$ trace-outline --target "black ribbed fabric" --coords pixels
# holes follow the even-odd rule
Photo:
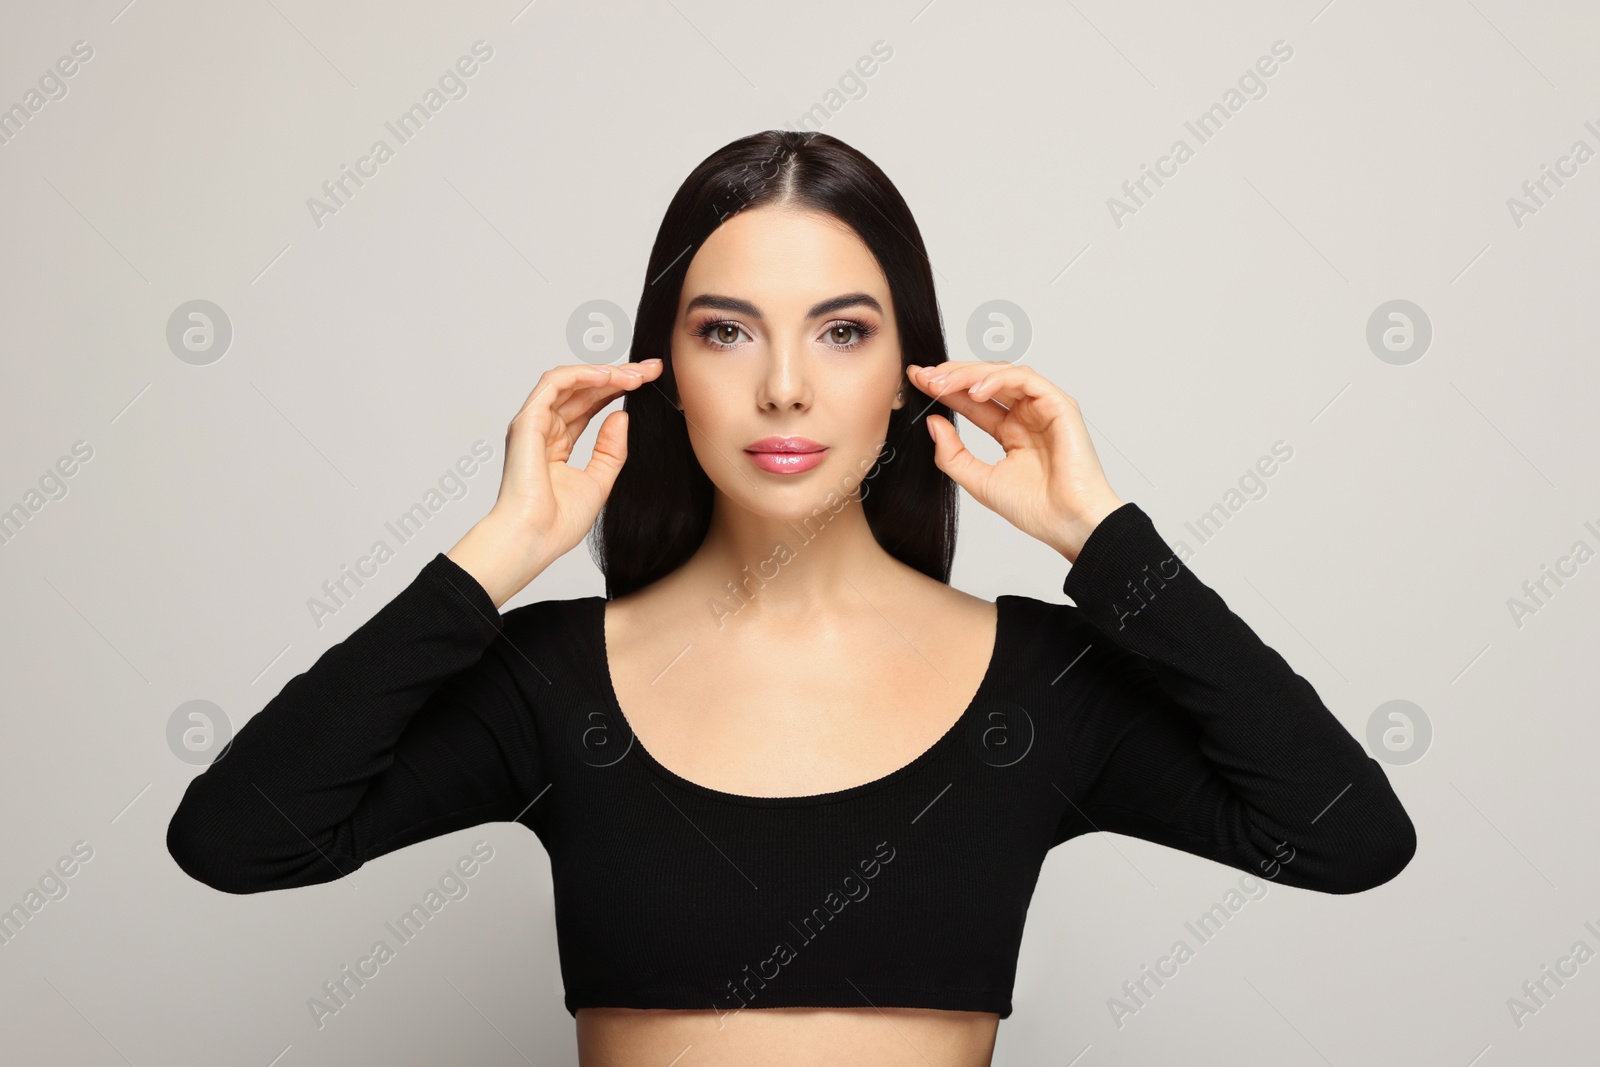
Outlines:
[[[189,787],[169,825],[168,849],[184,872],[224,892],[248,893],[328,882],[404,845],[486,822],[517,820],[537,834],[550,856],[566,1007],[712,1008],[909,1006],[1009,1013],[1025,916],[1047,850],[1094,829],[1141,837],[1291,886],[1329,893],[1356,893],[1392,879],[1415,853],[1415,830],[1382,771],[1301,678],[1173,554],[1139,506],[1128,502],[1097,525],[1063,584],[1076,606],[1002,594],[994,655],[973,702],[946,734],[908,765],[859,787],[813,796],[762,798],[721,793],[677,777],[637,744],[613,695],[604,646],[603,597],[540,601],[500,614],[477,581],[441,552],[397,597],[283,688]]]

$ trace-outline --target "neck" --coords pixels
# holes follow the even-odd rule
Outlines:
[[[718,492],[706,540],[676,576],[685,589],[745,618],[793,619],[840,611],[855,613],[863,606],[863,598],[906,567],[876,543],[858,497],[830,491],[808,509],[777,518],[749,512]]]

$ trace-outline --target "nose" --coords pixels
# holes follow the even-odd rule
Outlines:
[[[801,343],[790,336],[774,341],[768,353],[760,387],[758,402],[763,409],[782,411],[802,410],[808,407],[813,399],[809,379],[810,369]]]

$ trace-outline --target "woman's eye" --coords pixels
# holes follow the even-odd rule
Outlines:
[[[713,322],[704,323],[693,331],[695,335],[710,342],[715,347],[732,347],[745,332],[737,324],[730,322]]]
[[[852,349],[860,346],[876,332],[876,327],[858,322],[841,322],[829,327],[825,335],[829,342],[842,349]]]
[[[747,332],[734,321],[709,321],[695,328],[692,332],[715,348],[729,348],[737,346],[741,340],[752,340]],[[840,322],[828,327],[822,337],[826,342],[839,349],[852,349],[858,347],[876,332],[874,327],[854,322]]]

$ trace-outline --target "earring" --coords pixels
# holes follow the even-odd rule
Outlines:
[[[897,401],[904,401],[904,391],[902,390],[897,392],[896,397]]]

